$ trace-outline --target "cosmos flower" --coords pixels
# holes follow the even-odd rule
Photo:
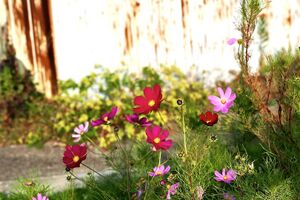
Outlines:
[[[170,171],[170,166],[167,166],[166,169],[164,165],[161,165],[157,167],[154,167],[153,172],[151,172],[150,171],[149,176],[153,177],[158,176],[162,176],[166,174]]]
[[[77,134],[72,134],[72,136],[74,139],[73,141],[75,142],[79,142],[80,138],[81,140],[81,135],[82,135],[88,131],[89,123],[90,122],[85,122],[84,126],[83,124],[81,124],[77,127],[74,129],[74,132]]]
[[[226,172],[225,169],[222,169],[222,174],[221,174],[217,171],[214,172],[215,176],[215,178],[214,179],[219,182],[224,182],[229,184],[230,183],[236,179],[236,173],[235,171],[231,169]]]
[[[107,124],[108,122],[114,118],[118,111],[118,108],[117,107],[113,107],[111,111],[106,113],[102,115],[99,119],[95,120],[92,121],[91,124],[93,127],[98,126],[103,124]]]
[[[125,117],[128,122],[134,124],[138,124],[143,127],[147,127],[152,125],[152,122],[151,121],[147,121],[147,118],[145,117],[139,118],[139,114],[133,113],[135,114],[130,115],[126,115]]]
[[[134,104],[137,106],[133,109],[134,113],[141,114],[147,114],[151,112],[152,111],[156,111],[159,109],[162,99],[162,94],[160,85],[156,84],[153,88],[149,87],[146,87],[144,90],[144,96],[138,96],[134,98]]]
[[[76,167],[80,167],[80,163],[84,160],[86,159],[87,152],[87,148],[85,144],[84,143],[80,145],[76,144],[72,146],[68,145],[65,148],[64,156],[63,157],[63,161],[67,168],[71,169]]]
[[[164,150],[168,150],[172,145],[172,140],[170,139],[167,140],[168,135],[169,137],[169,132],[166,130],[162,130],[161,127],[157,126],[153,126],[155,127],[148,127],[146,128],[147,142],[153,145],[153,150],[156,151],[162,149]]]
[[[237,38],[230,38],[227,42],[228,45],[233,45],[236,41],[237,43]]]
[[[243,40],[241,39],[233,38],[229,38],[231,39],[227,40],[227,44],[229,45],[233,45],[237,42],[240,46],[241,45],[243,44]]]
[[[170,186],[170,185],[167,186],[168,190],[166,198],[167,200],[171,199],[171,195],[175,195],[177,191],[177,190],[179,187],[179,182],[178,182],[174,184]]]
[[[204,188],[203,190],[202,186],[197,186],[196,189],[198,200],[202,200],[203,198],[204,192]]]
[[[166,184],[166,180],[161,180],[160,183],[161,185],[165,185]]]
[[[144,191],[140,189],[136,192],[136,196],[138,200],[140,200],[142,196],[143,192]]]
[[[202,122],[206,125],[208,126],[212,126],[218,122],[218,115],[215,113],[213,113],[209,111],[208,110],[205,114],[201,113],[199,117]]]
[[[32,197],[32,200],[49,200],[46,196],[42,196],[42,194],[38,193],[37,197]]]
[[[232,108],[235,98],[236,98],[236,94],[232,92],[231,88],[229,87],[227,87],[226,92],[223,91],[222,88],[218,87],[217,89],[220,96],[220,97],[210,95],[208,98],[210,101],[210,103],[214,105],[214,111],[218,112],[227,113],[229,110],[231,106]]]
[[[234,196],[229,194],[230,193],[224,193],[223,196],[224,199],[227,200],[236,200]]]

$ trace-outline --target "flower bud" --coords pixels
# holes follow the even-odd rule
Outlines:
[[[181,106],[183,104],[183,100],[179,99],[177,101],[177,105]]]

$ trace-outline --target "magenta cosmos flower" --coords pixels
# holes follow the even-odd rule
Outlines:
[[[64,156],[63,157],[63,161],[67,168],[71,169],[76,167],[80,167],[80,163],[84,160],[86,159],[87,152],[87,148],[85,144],[84,143],[80,145],[76,144],[72,146],[68,145],[65,148]]]
[[[77,134],[72,134],[72,137],[75,139],[72,141],[76,142],[79,142],[80,138],[81,140],[81,135],[82,135],[88,131],[89,123],[90,122],[85,122],[85,124],[81,124],[77,127],[74,129],[74,132]]]
[[[154,167],[153,172],[151,172],[150,171],[149,176],[153,177],[158,176],[162,176],[166,174],[170,171],[170,166],[167,166],[166,169],[164,165],[161,165],[157,167]]]
[[[91,124],[93,127],[108,123],[108,122],[114,118],[118,111],[118,108],[117,107],[113,107],[111,111],[106,113],[102,115],[99,119],[95,120],[92,121]]]
[[[168,187],[167,197],[166,198],[167,200],[171,199],[171,195],[175,195],[177,191],[177,190],[179,187],[179,182],[176,183],[170,186],[168,184],[167,188]]]
[[[162,94],[160,85],[156,84],[153,88],[149,87],[146,87],[144,90],[144,96],[138,96],[134,98],[134,103],[136,107],[133,109],[134,113],[141,114],[147,114],[151,112],[152,111],[156,111],[159,109],[162,99]]]
[[[217,89],[220,96],[220,97],[210,95],[208,98],[210,101],[210,103],[214,105],[214,111],[219,112],[226,113],[229,111],[230,107],[232,107],[234,103],[235,97],[236,99],[236,94],[232,92],[231,88],[229,87],[228,86],[224,94],[224,91],[221,89],[223,88],[218,87]]]
[[[148,121],[146,117],[139,118],[139,114],[133,113],[135,114],[130,115],[126,115],[125,117],[128,122],[132,124],[137,124],[143,127],[147,127],[152,125],[152,121]]]
[[[231,169],[226,172],[225,169],[222,169],[222,174],[217,171],[214,172],[215,176],[215,178],[214,179],[219,182],[224,182],[229,184],[230,183],[236,179],[236,173],[235,171]]]
[[[37,197],[32,197],[32,200],[49,200],[46,196],[42,196],[42,194],[38,193]]]
[[[161,149],[166,150],[168,150],[172,145],[172,141],[171,139],[167,140],[168,135],[169,137],[169,132],[166,130],[162,130],[161,127],[157,126],[153,126],[155,127],[148,127],[146,128],[147,142],[153,145],[153,150],[156,151]]]

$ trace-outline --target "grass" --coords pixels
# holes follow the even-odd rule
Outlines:
[[[49,199],[68,200],[72,199],[76,200],[89,199],[87,200],[112,199],[136,199],[135,194],[138,190],[145,187],[145,183],[148,183],[147,188],[147,199],[158,199],[165,198],[166,188],[158,183],[163,178],[166,180],[171,179],[170,182],[180,182],[180,187],[176,195],[172,196],[172,199],[192,199],[197,197],[196,192],[196,186],[201,186],[205,189],[204,199],[214,200],[222,199],[223,193],[227,192],[234,195],[236,199],[247,200],[296,200],[299,196],[300,173],[291,169],[288,175],[278,166],[278,162],[275,156],[266,150],[258,143],[254,144],[259,151],[247,154],[247,148],[243,147],[243,153],[240,148],[232,143],[237,141],[232,140],[228,134],[217,134],[218,140],[212,143],[206,132],[201,132],[199,127],[198,131],[189,132],[188,137],[188,155],[179,155],[183,149],[178,140],[178,146],[167,154],[163,156],[162,162],[171,166],[172,179],[167,175],[161,178],[156,177],[151,180],[147,174],[157,162],[156,155],[151,155],[145,159],[145,162],[138,162],[139,155],[144,155],[147,150],[147,145],[137,144],[131,151],[133,156],[130,160],[134,163],[131,170],[130,191],[130,198],[128,197],[127,182],[127,178],[124,174],[125,169],[120,167],[122,162],[118,163],[119,172],[115,174],[110,175],[106,178],[102,178],[96,179],[92,176],[87,176],[85,180],[85,187],[81,188],[77,188],[71,183],[69,188],[61,192],[53,192],[49,187],[38,184],[31,186],[18,185],[18,190],[16,190],[8,196],[3,194],[0,195],[0,199],[21,200],[28,200],[39,192],[47,195]],[[238,171],[239,175],[236,181],[229,185],[217,182],[213,179],[214,175],[214,169],[219,171],[223,168],[232,168]],[[252,171],[247,168],[254,160],[254,168]],[[115,159],[123,154],[116,154]],[[245,146],[249,142],[244,142]]]

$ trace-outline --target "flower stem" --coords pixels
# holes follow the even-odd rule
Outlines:
[[[184,150],[186,155],[187,155],[187,151],[186,138],[186,131],[185,124],[184,113],[183,106],[181,106],[181,112],[182,124],[183,136]]]
[[[84,183],[85,183],[85,181],[77,176],[71,171],[69,171],[69,175],[70,174],[76,179]]]
[[[101,174],[92,168],[87,165],[83,163],[80,163],[84,166],[98,175],[105,178],[105,176]]]
[[[158,113],[162,121],[166,126],[169,131],[171,131],[171,129],[168,124],[164,119],[160,111],[158,111]]]
[[[158,158],[159,158],[158,166],[160,166],[161,162],[161,158],[162,152],[160,149],[159,152]]]

